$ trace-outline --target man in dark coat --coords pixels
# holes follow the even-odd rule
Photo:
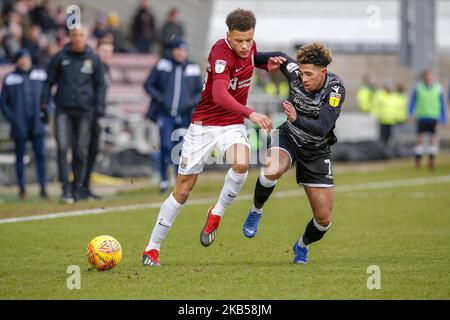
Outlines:
[[[88,158],[88,150],[91,134],[91,125],[93,117],[102,116],[104,111],[105,85],[104,74],[100,59],[87,44],[87,30],[83,28],[70,30],[70,43],[62,50],[53,57],[48,67],[48,78],[44,85],[41,104],[43,119],[48,121],[48,103],[50,99],[52,86],[56,83],[57,89],[54,97],[55,105],[55,128],[58,152],[58,163],[59,179],[62,185],[62,195],[61,202],[66,203],[72,203],[79,200],[85,200],[85,194],[83,190],[83,184],[86,174]],[[74,179],[72,187],[69,183],[68,173],[69,169],[67,162],[67,151],[72,148],[72,167]]]
[[[16,171],[19,190],[19,196],[22,200],[26,198],[25,166],[23,160],[25,154],[27,141],[31,141],[34,149],[38,179],[40,186],[40,196],[47,199],[46,185],[45,147],[44,143],[45,137],[45,128],[39,116],[41,96],[43,84],[47,76],[46,72],[41,69],[33,67],[30,52],[26,49],[22,49],[17,52],[15,59],[16,65],[16,69],[5,76],[3,83],[0,100],[0,108],[4,115],[11,125],[11,136],[15,143],[16,163]]]

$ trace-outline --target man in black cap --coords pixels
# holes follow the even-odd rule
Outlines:
[[[167,170],[169,164],[173,163],[171,156],[173,147],[178,143],[179,138],[184,135],[178,130],[172,138],[172,133],[178,129],[186,129],[190,123],[193,110],[200,99],[202,88],[201,70],[199,66],[188,59],[187,43],[181,38],[176,38],[170,43],[171,56],[160,60],[150,74],[144,85],[145,90],[151,97],[151,104],[146,117],[158,124],[160,136],[160,191],[165,192],[169,186]]]
[[[23,159],[25,154],[27,141],[31,141],[34,149],[38,179],[40,186],[40,197],[47,199],[46,184],[45,147],[44,143],[45,139],[45,127],[39,116],[40,110],[40,102],[43,84],[47,76],[46,72],[41,69],[33,67],[30,52],[26,49],[21,49],[16,53],[15,60],[16,66],[15,70],[5,76],[2,88],[0,102],[0,108],[4,115],[11,125],[11,136],[15,143],[16,163],[16,171],[19,188],[19,196],[23,201],[26,197],[25,170]]]
[[[62,194],[61,201],[67,204],[86,199],[83,184],[86,174],[88,158],[88,150],[91,134],[91,125],[93,117],[102,116],[104,111],[105,85],[103,70],[100,59],[87,44],[87,30],[82,27],[70,30],[70,43],[52,58],[48,68],[48,78],[44,85],[41,103],[41,108],[43,119],[48,121],[48,103],[50,99],[52,86],[56,83],[57,87],[55,98],[55,117],[56,137],[58,152],[58,163],[59,179],[62,185]],[[67,154],[69,148],[72,148],[72,167],[74,179],[72,187],[69,183],[68,173]]]

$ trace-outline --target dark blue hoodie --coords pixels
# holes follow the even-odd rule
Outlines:
[[[193,111],[201,97],[202,87],[201,71],[198,65],[187,60],[181,64],[172,59],[168,59],[162,58],[156,65],[145,82],[144,87],[146,91],[151,97],[151,102],[150,107],[147,113],[148,118],[156,122],[158,112],[173,117],[179,116],[186,117],[191,117]]]
[[[45,135],[44,126],[39,116],[40,110],[41,95],[44,82],[47,78],[47,74],[44,70],[37,68],[33,68],[27,72],[17,69],[6,75],[3,82],[0,100],[0,108],[4,115],[11,125],[11,135],[14,140],[27,140],[33,136]]]

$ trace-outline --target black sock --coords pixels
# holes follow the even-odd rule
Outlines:
[[[312,243],[320,240],[324,236],[327,231],[328,230],[323,231],[319,230],[314,224],[313,219],[306,225],[305,231],[302,238],[305,245],[308,245]]]
[[[254,205],[257,209],[261,209],[264,205],[265,201],[266,202],[273,191],[275,187],[275,185],[271,187],[264,187],[260,182],[258,177],[255,188],[254,195]]]

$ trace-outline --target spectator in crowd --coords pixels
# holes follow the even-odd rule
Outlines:
[[[7,17],[10,12],[14,11],[14,6],[16,2],[16,0],[3,0],[0,4],[2,5],[1,14],[1,18],[4,19]]]
[[[41,65],[42,61],[42,54],[43,54],[41,50],[39,41],[41,38],[41,31],[39,26],[37,25],[32,25],[27,31],[26,37],[23,40],[23,47],[27,48],[30,52],[31,53],[32,61],[34,65]]]
[[[420,168],[421,164],[421,159],[423,155],[428,154],[428,167],[432,170],[435,165],[434,160],[439,150],[439,141],[437,133],[437,125],[439,121],[444,126],[447,121],[445,100],[443,90],[440,84],[434,82],[432,72],[427,69],[422,72],[421,80],[415,87],[411,96],[409,107],[409,116],[416,119],[418,135],[414,151],[415,155],[415,164],[416,168]],[[425,139],[428,135],[428,145],[425,144]]]
[[[65,28],[67,23],[67,15],[63,6],[58,6],[55,11],[54,17],[54,21],[56,24],[58,29],[61,28]]]
[[[140,0],[140,5],[137,10],[132,21],[132,41],[137,50],[142,53],[147,53],[152,52],[152,48],[153,44],[156,39],[156,34],[155,19],[153,14],[151,11],[148,0]]]
[[[109,32],[106,16],[103,14],[101,14],[97,19],[95,23],[95,26],[93,32],[94,37],[98,40],[104,38]]]
[[[397,84],[396,87],[395,91],[393,93],[393,98],[395,102],[395,106],[397,115],[397,124],[402,124],[406,122],[408,118],[408,108],[407,104],[408,100],[407,95],[406,97],[404,86],[401,84]]]
[[[128,51],[125,45],[125,41],[124,36],[121,30],[120,29],[120,19],[119,15],[115,12],[110,12],[107,18],[108,29],[111,34],[112,34],[113,38],[113,42],[114,52],[126,52]]]
[[[372,113],[373,105],[373,101],[376,89],[371,78],[367,73],[363,77],[363,82],[361,86],[359,88],[357,92],[357,99],[358,105],[360,110],[367,113]]]
[[[166,21],[165,21],[161,30],[161,34],[160,38],[163,52],[162,55],[164,56],[168,55],[170,57],[171,51],[170,47],[170,43],[175,39],[180,38],[184,38],[185,34],[184,31],[184,27],[179,20],[179,12],[177,8],[172,8],[169,12]]]
[[[7,59],[12,62],[16,54],[22,45],[23,29],[21,22],[22,18],[17,12],[13,11],[8,14],[7,27],[5,34],[4,33],[2,44],[5,50],[6,56]]]
[[[83,26],[82,28],[70,30],[70,42],[52,58],[48,68],[48,77],[44,85],[42,97],[41,109],[44,122],[48,122],[48,104],[50,99],[52,86],[56,83],[57,87],[55,98],[55,127],[58,155],[58,163],[59,179],[62,185],[62,194],[61,201],[65,203],[71,203],[75,201],[84,200],[83,184],[85,180],[89,142],[91,134],[90,130],[93,117],[101,116],[104,111],[105,82],[103,70],[100,59],[87,44],[87,31]],[[69,184],[67,158],[67,153],[70,146],[72,150],[72,166],[74,178],[72,186]]]
[[[100,146],[100,140],[102,129],[100,122],[100,119],[104,114],[106,110],[106,90],[104,90],[105,96],[101,100],[105,103],[102,107],[102,111],[93,116],[90,130],[91,136],[88,149],[87,166],[86,174],[83,186],[84,186],[85,197],[87,198],[100,199],[101,197],[93,193],[91,187],[91,177]],[[97,53],[101,60],[106,87],[108,87],[111,82],[109,67],[108,63],[109,63],[114,51],[113,43],[108,41],[103,40],[98,42],[97,47]]]
[[[392,129],[394,125],[398,122],[398,112],[396,108],[396,103],[395,96],[393,92],[393,85],[391,80],[385,80],[382,87],[376,91],[373,100],[372,113],[377,117],[380,127],[380,139],[386,147],[388,146],[392,135]]]
[[[41,5],[35,7],[30,13],[31,20],[33,24],[39,25],[44,33],[54,32],[57,30],[58,26],[56,22],[53,17],[53,10],[52,6],[53,6],[52,0],[43,0]]]
[[[174,39],[170,46],[172,54],[170,58],[162,58],[151,72],[144,85],[146,91],[151,97],[151,104],[146,117],[158,124],[160,135],[160,174],[161,178],[160,185],[160,191],[165,192],[169,186],[167,170],[170,163],[172,163],[171,157],[172,149],[179,141],[172,141],[172,133],[179,128],[187,128],[191,121],[191,117],[193,110],[200,99],[202,88],[201,71],[199,66],[188,59],[187,43],[181,39]],[[174,138],[178,139],[179,135]],[[177,172],[176,166],[174,171]]]
[[[28,141],[32,142],[36,161],[37,175],[40,186],[40,196],[47,199],[46,182],[45,147],[44,143],[45,137],[45,128],[39,116],[40,110],[40,102],[43,84],[47,76],[45,71],[41,69],[33,67],[31,57],[31,53],[26,49],[22,49],[17,52],[15,57],[16,65],[15,70],[5,76],[2,88],[0,102],[0,108],[4,115],[11,125],[11,136],[15,143],[16,165],[16,172],[19,189],[19,195],[20,199],[26,199],[26,193],[25,170],[23,160],[26,150],[26,145]]]

